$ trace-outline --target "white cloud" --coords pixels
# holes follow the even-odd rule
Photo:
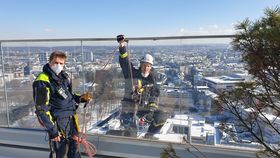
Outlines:
[[[44,31],[48,33],[56,32],[55,31],[55,30],[51,28],[45,28]]]
[[[179,31],[180,33],[184,33],[185,31],[184,27],[183,29],[182,27]]]
[[[235,32],[233,24],[232,24],[229,26],[220,26],[216,24],[212,24],[214,25],[202,26],[201,26],[197,28],[191,28],[193,29],[185,28],[180,28],[179,32],[178,30],[179,35],[184,35],[182,36],[191,35],[228,35],[235,34]]]
[[[209,28],[218,29],[219,29],[219,26],[215,24],[214,25],[210,25]]]

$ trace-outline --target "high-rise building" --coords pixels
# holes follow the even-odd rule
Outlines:
[[[40,52],[39,55],[39,60],[40,64],[44,64],[48,62],[49,54],[49,52],[45,51],[47,52]]]

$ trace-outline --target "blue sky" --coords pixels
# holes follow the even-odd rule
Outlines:
[[[0,17],[1,21],[0,30],[0,39],[26,39],[49,38],[85,38],[108,37],[114,37],[119,34],[124,34],[129,37],[164,36],[215,34],[234,34],[233,26],[237,23],[247,18],[254,20],[264,16],[264,9],[268,7],[274,7],[280,4],[280,0],[117,0],[100,0],[98,1],[90,0],[7,0],[1,2]]]

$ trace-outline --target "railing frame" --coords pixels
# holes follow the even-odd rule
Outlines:
[[[3,76],[4,88],[5,100],[7,115],[7,124],[8,128],[10,126],[9,115],[9,109],[8,102],[7,91],[4,67],[4,52],[2,48],[3,44],[8,43],[15,43],[34,42],[72,42],[70,41],[80,42],[81,51],[83,60],[82,69],[82,71],[84,71],[84,55],[83,42],[88,41],[86,42],[93,41],[114,41],[117,39],[115,38],[62,38],[60,39],[16,39],[4,40],[0,40],[1,54],[2,58],[1,61],[3,66],[2,67]],[[236,36],[232,35],[194,35],[192,36],[172,36],[152,37],[128,37],[125,39],[136,41],[141,41],[148,40],[152,41],[165,40],[174,40],[193,39],[215,39],[228,38],[232,38]],[[83,84],[85,84],[85,74],[83,73]],[[85,87],[83,87],[83,91],[85,91]]]

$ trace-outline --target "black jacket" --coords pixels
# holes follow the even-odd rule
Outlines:
[[[39,74],[33,84],[33,95],[36,106],[36,112],[41,122],[47,129],[51,136],[59,135],[57,129],[54,125],[54,121],[60,118],[72,116],[76,113],[77,104],[79,101],[80,96],[73,94],[71,85],[70,80],[67,74],[63,71],[57,76],[51,69],[47,63],[43,68],[43,72]],[[42,101],[42,95],[45,95],[46,100]],[[44,92],[46,89],[46,94],[39,94]]]
[[[131,83],[130,68],[131,68],[133,80],[133,85],[136,86],[141,82],[141,83],[143,87],[148,86],[150,86],[142,93],[147,94],[148,98],[143,98],[141,99],[146,99],[146,101],[150,103],[152,102],[156,102],[156,98],[159,96],[160,92],[159,88],[156,84],[156,72],[152,69],[151,73],[146,77],[143,77],[141,73],[141,68],[137,69],[133,67],[132,63],[130,63],[129,62],[128,54],[125,47],[120,47],[119,50],[120,51],[119,62],[122,69],[123,74],[125,79],[125,93],[124,97],[128,99],[131,99],[132,88],[130,87],[132,86]]]

